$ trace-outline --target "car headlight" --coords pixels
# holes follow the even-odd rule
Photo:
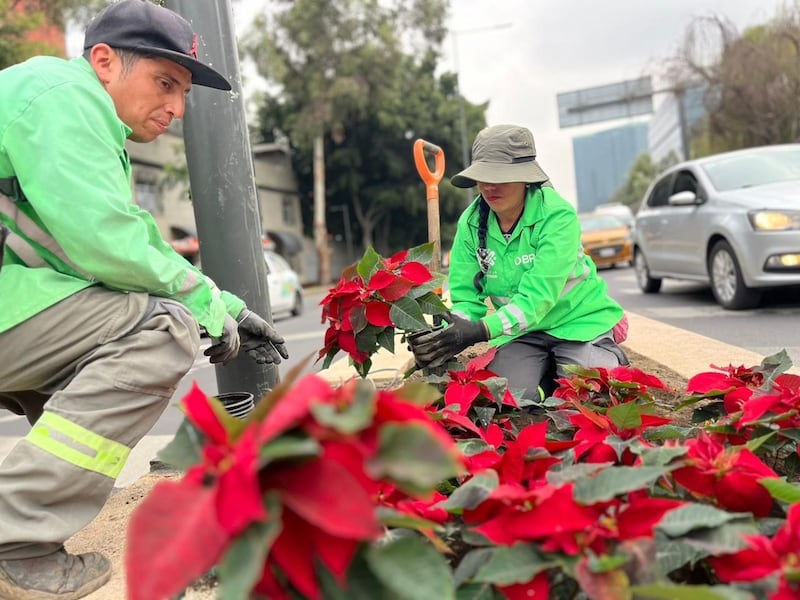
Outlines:
[[[794,211],[773,211],[761,210],[748,213],[748,217],[753,228],[757,231],[777,231],[800,230],[800,212]]]

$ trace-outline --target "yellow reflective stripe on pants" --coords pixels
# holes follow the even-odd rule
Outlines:
[[[121,471],[130,453],[130,448],[117,442],[102,437],[62,417],[45,411],[25,438],[41,449],[65,461],[87,470],[93,471],[115,479]]]

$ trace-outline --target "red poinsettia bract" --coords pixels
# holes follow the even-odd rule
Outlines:
[[[756,581],[777,573],[779,577],[778,589],[769,596],[770,600],[794,600],[800,597],[800,504],[794,504],[789,508],[786,521],[771,539],[763,535],[750,536],[745,538],[749,546],[735,553],[709,558],[710,562],[720,579],[725,582],[735,582]]]
[[[672,472],[673,479],[697,497],[707,499],[728,510],[736,512],[751,512],[759,518],[768,515],[773,504],[773,497],[757,480],[765,478],[778,478],[777,474],[749,450],[743,447],[726,447],[702,431],[698,438],[689,440],[685,444],[688,450],[685,459],[686,465]]]

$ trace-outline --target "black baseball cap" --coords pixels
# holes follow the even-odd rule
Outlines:
[[[171,60],[186,68],[192,73],[192,84],[224,90],[231,90],[231,85],[223,76],[213,69],[197,60],[197,37],[188,21],[173,11],[155,4],[147,0],[120,0],[110,5],[97,15],[87,28],[84,43],[84,50],[91,49],[95,44],[104,43],[114,48],[138,51]]]

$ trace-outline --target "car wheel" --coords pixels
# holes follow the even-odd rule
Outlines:
[[[730,310],[739,310],[753,308],[759,305],[762,297],[761,290],[750,288],[745,285],[737,259],[731,246],[725,241],[721,239],[712,248],[708,263],[708,272],[713,294],[717,302],[724,308]]]
[[[298,316],[302,314],[303,308],[303,300],[302,293],[298,290],[295,295],[294,303],[291,310],[291,316]]]
[[[646,260],[641,250],[637,250],[634,255],[633,264],[637,282],[642,292],[647,293],[655,293],[659,292],[662,284],[662,280],[650,276],[649,268]]]

